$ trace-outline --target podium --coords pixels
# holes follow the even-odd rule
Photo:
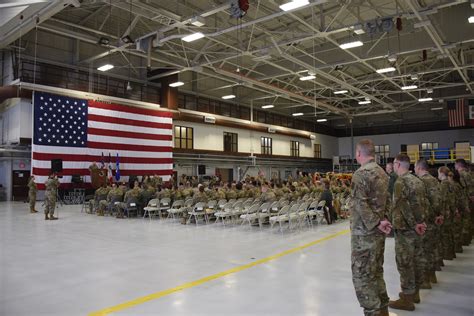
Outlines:
[[[97,189],[107,183],[107,171],[104,169],[94,169],[90,171],[91,181],[92,187],[95,189]]]

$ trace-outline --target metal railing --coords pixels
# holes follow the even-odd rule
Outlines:
[[[456,159],[462,158],[469,162],[471,161],[471,149],[469,148],[462,149],[442,148],[437,148],[439,149],[425,150],[414,151],[402,152],[409,156],[411,161],[417,161],[422,158],[433,164],[438,163],[455,162]]]

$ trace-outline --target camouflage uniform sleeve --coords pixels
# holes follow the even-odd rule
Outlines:
[[[424,222],[425,209],[426,205],[426,198],[424,186],[419,179],[415,178],[415,180],[410,187],[411,191],[409,195],[410,203],[413,213],[416,224]],[[414,227],[414,225],[410,227]]]
[[[354,203],[353,202],[354,211],[358,213],[362,221],[366,228],[370,231],[376,228],[379,224],[381,220],[381,216],[372,208],[369,202],[372,198],[371,194],[375,193],[371,189],[368,179],[367,179],[369,175],[365,172],[356,173],[353,179],[352,186],[353,197]]]
[[[450,204],[449,206],[450,200],[449,202],[450,196],[450,195],[448,187],[446,182],[440,184],[440,214],[445,216],[449,213],[450,209]]]

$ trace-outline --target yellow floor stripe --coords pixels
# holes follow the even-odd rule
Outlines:
[[[155,300],[173,293],[197,286],[207,282],[221,278],[225,276],[239,272],[250,268],[282,257],[331,239],[349,233],[350,229],[347,229],[327,236],[323,238],[316,240],[301,246],[290,249],[268,257],[240,266],[187,283],[162,291],[145,296],[114,306],[90,313],[89,316],[104,316],[112,313],[121,311],[144,303],[150,301]]]

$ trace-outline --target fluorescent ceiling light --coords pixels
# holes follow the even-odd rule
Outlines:
[[[363,42],[359,41],[351,41],[353,42],[349,42],[341,44],[338,46],[342,49],[348,49],[361,46],[363,45]]]
[[[303,81],[311,80],[316,78],[316,76],[312,75],[307,75],[309,76],[300,77],[300,80]]]
[[[433,89],[427,89],[427,93],[430,94],[434,93],[433,92]]]
[[[328,120],[326,119],[317,119],[317,122],[325,122]]]
[[[260,108],[264,109],[274,108],[274,105],[265,105]]]
[[[369,100],[365,100],[363,101],[359,101],[358,104],[360,105],[369,104],[372,102]]]
[[[396,70],[394,67],[389,67],[385,68],[377,69],[376,72],[380,74],[385,73],[392,72]]]
[[[298,113],[293,113],[292,116],[302,116],[305,114],[300,112]]]
[[[410,90],[419,88],[416,86],[418,85],[410,85],[406,86],[402,86],[401,89],[404,90]]]
[[[222,96],[222,99],[228,100],[226,99],[231,99],[235,98],[235,95],[224,95],[226,96]]]
[[[414,80],[418,80],[418,75],[417,74],[413,74],[412,76],[411,74],[411,79]]]
[[[110,64],[105,64],[105,65],[98,67],[97,70],[105,72],[106,71],[110,70],[114,68],[114,65]]]
[[[288,11],[305,6],[309,4],[309,0],[293,0],[293,1],[280,5],[280,9],[284,11]]]
[[[184,83],[179,81],[177,82],[175,82],[168,85],[171,87],[178,87],[184,85]]]
[[[421,98],[417,100],[420,102],[425,102],[434,100],[430,97],[426,97],[428,98]]]
[[[362,24],[356,24],[355,26],[354,24],[353,30],[355,34],[360,35],[365,33],[365,29],[364,31]]]
[[[470,23],[474,23],[474,16],[470,16],[468,19],[469,24]]]
[[[338,90],[340,91],[335,91],[334,94],[343,94],[348,93],[348,90]]]
[[[191,24],[195,26],[200,27],[205,25],[205,21],[203,17],[199,16],[198,16],[191,18]]]
[[[442,107],[434,107],[436,108],[431,108],[432,111],[442,110],[444,108]]]
[[[199,32],[189,35],[186,36],[181,39],[186,42],[191,42],[199,39],[204,37],[204,34],[200,32]]]

